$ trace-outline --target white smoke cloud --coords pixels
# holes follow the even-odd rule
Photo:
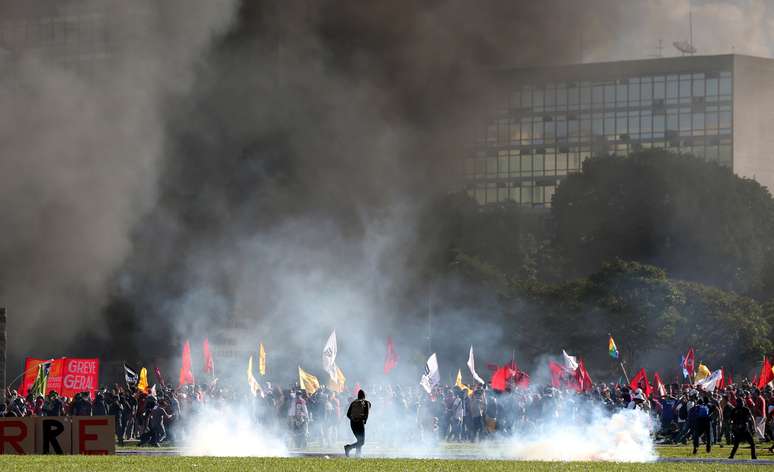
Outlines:
[[[210,406],[204,407],[191,418],[188,428],[188,435],[183,444],[183,454],[193,456],[244,457],[252,456],[257,457],[282,457],[288,455],[284,442],[278,437],[252,422],[242,409],[232,406],[221,408]]]
[[[652,425],[649,415],[639,410],[621,410],[611,415],[597,412],[588,423],[580,422],[553,423],[544,431],[533,434],[526,438],[518,436],[509,442],[502,452],[503,456],[521,460],[556,461],[602,461],[625,462],[654,462],[657,457],[651,434]]]

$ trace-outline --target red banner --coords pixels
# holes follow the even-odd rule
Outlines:
[[[89,359],[61,358],[53,360],[50,368],[46,392],[55,391],[61,396],[72,397],[79,392],[88,392],[93,397],[99,386],[99,362],[97,358]],[[25,396],[37,377],[38,365],[46,360],[27,358],[25,364],[25,372],[20,393]]]

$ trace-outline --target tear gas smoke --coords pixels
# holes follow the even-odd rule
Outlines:
[[[221,407],[209,405],[194,413],[192,417],[187,419],[187,426],[189,433],[182,444],[183,454],[194,456],[241,457],[253,456],[260,457],[278,457],[287,456],[287,450],[283,441],[276,436],[269,434],[265,428],[259,428],[244,411],[249,408],[245,405],[230,405]]]
[[[544,430],[526,437],[516,437],[506,443],[501,451],[504,457],[521,460],[558,461],[602,461],[625,462],[654,462],[657,457],[651,434],[652,428],[651,419],[648,414],[639,410],[622,410],[612,414],[595,409],[588,422],[558,421],[550,422]]]
[[[376,383],[385,337],[393,332],[403,360],[391,381],[413,384],[428,348],[460,355],[440,355],[442,376],[451,375],[471,343],[483,346],[481,357],[496,360],[513,349],[497,326],[496,294],[475,294],[459,280],[434,280],[427,264],[445,245],[436,233],[419,231],[435,223],[425,210],[433,199],[454,187],[454,164],[469,144],[492,84],[492,70],[511,66],[575,62],[581,57],[603,57],[621,31],[631,31],[632,7],[613,0],[407,1],[397,6],[380,2],[335,1],[139,0],[128,2],[1,0],[2,12],[59,17],[66,7],[85,12],[99,5],[104,21],[98,31],[117,41],[107,41],[110,63],[89,77],[61,64],[62,57],[36,57],[21,47],[1,58],[10,69],[0,82],[0,143],[0,198],[4,203],[0,255],[0,298],[10,309],[14,334],[9,346],[11,357],[92,354],[101,346],[116,359],[134,360],[176,356],[178,339],[211,336],[219,362],[229,350],[242,365],[260,340],[266,341],[271,375],[278,381],[291,381],[298,362],[318,368],[321,342],[333,328],[344,329],[339,363],[353,382]],[[436,300],[464,293],[475,307],[445,310]],[[435,309],[438,314],[432,337],[425,319]],[[46,346],[47,352],[28,352],[31,345]],[[235,339],[216,331],[228,328]]]

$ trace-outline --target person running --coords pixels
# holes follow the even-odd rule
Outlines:
[[[356,443],[344,445],[345,455],[349,458],[350,452],[354,447],[358,456],[361,456],[365,438],[365,425],[367,421],[371,405],[369,401],[365,400],[365,393],[362,389],[358,391],[357,399],[352,402],[349,407],[346,415],[350,420],[350,425],[353,433],[356,439]]]
[[[756,450],[752,432],[754,425],[754,419],[751,410],[746,406],[745,402],[749,397],[749,393],[745,392],[743,400],[738,401],[736,406],[732,411],[730,420],[734,438],[733,447],[730,454],[729,459],[733,459],[741,442],[745,441],[749,443],[751,448],[751,458],[756,460]]]

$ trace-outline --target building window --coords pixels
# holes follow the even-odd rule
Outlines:
[[[513,184],[510,188],[509,186],[510,200],[511,200],[516,203],[520,203],[521,201],[520,188],[517,184]]]
[[[702,79],[698,79],[694,78],[693,83],[693,88],[692,95],[695,97],[701,97],[705,96],[705,81]]]
[[[719,96],[730,96],[732,92],[731,85],[731,76],[725,77],[721,76],[719,83]]]
[[[705,119],[705,113],[693,113],[693,125],[694,135],[704,135]]]
[[[662,76],[654,78],[654,94],[653,92],[654,99],[664,100],[666,97],[665,78]]]
[[[497,174],[497,158],[491,157],[486,159],[486,175],[489,177],[495,177]]]
[[[719,128],[722,129],[727,129],[731,128],[732,116],[730,111],[721,111],[719,114]]]
[[[503,178],[508,177],[509,171],[509,158],[507,150],[498,151],[498,171],[497,173],[498,177]]]
[[[511,149],[509,152],[509,173],[511,177],[516,177],[520,175],[520,151],[517,149]]]
[[[709,96],[717,96],[718,94],[718,89],[719,81],[716,77],[711,79],[707,79],[706,84],[706,95]]]

